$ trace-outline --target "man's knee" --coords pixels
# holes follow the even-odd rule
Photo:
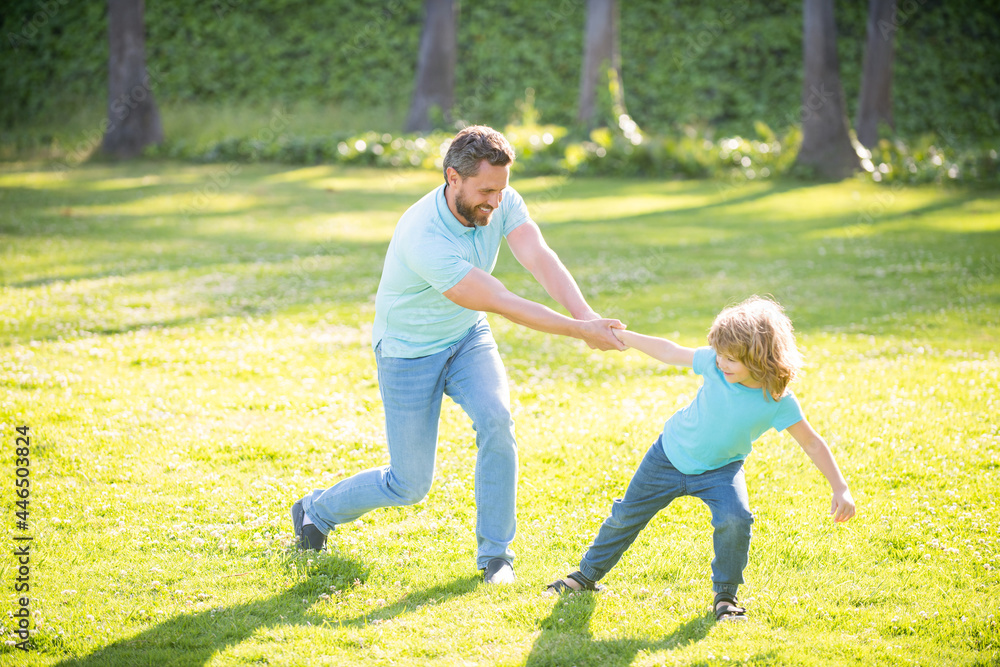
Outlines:
[[[478,416],[474,423],[474,428],[479,435],[484,436],[500,433],[513,433],[514,424],[510,410],[505,406],[499,405]]]
[[[387,487],[397,501],[399,505],[412,505],[420,502],[426,497],[431,487],[431,479],[422,480],[412,479],[404,479],[397,475],[391,469],[386,471],[387,479]]]

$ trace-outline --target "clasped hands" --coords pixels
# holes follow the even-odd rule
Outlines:
[[[629,348],[614,334],[614,329],[627,329],[626,325],[617,319],[607,318],[601,318],[596,312],[590,312],[591,317],[580,318],[583,323],[582,337],[590,348],[604,351],[611,350],[617,350],[622,351]]]

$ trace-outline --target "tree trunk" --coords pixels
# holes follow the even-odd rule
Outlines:
[[[430,115],[436,106],[447,120],[454,102],[454,84],[457,55],[457,31],[458,9],[454,0],[426,0],[426,16],[421,38],[416,77],[415,87],[405,128],[406,132],[425,132],[434,129],[434,120]]]
[[[157,83],[147,72],[145,58],[144,0],[108,0],[109,48],[109,105],[102,151],[117,158],[130,158],[139,155],[146,146],[163,142],[163,134],[160,116],[151,92]]]
[[[616,117],[626,113],[621,72],[621,62],[619,42],[619,13],[617,0],[588,0],[584,40],[584,52],[579,95],[577,121],[592,129],[599,123],[598,90],[605,82],[609,85],[611,94],[612,112]]]
[[[796,159],[796,165],[808,168],[825,178],[838,179],[846,178],[859,167],[859,158],[853,146],[849,133],[845,99],[839,75],[833,0],[804,0],[804,74],[802,120],[802,145]]]
[[[869,10],[867,26],[867,41],[863,67],[863,73],[856,124],[857,137],[860,143],[869,148],[877,145],[879,125],[883,123],[893,128],[892,107],[892,74],[894,54],[895,20],[896,0],[869,0]]]

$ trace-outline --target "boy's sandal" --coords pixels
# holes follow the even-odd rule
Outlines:
[[[743,621],[747,620],[746,608],[737,606],[737,600],[729,594],[723,593],[715,595],[714,607],[714,611],[717,621]]]
[[[592,591],[599,592],[606,588],[602,585],[598,584],[586,577],[580,571],[576,571],[566,576],[566,579],[571,579],[582,587],[579,591]],[[559,594],[566,592],[573,593],[578,591],[567,584],[563,578],[547,585],[547,589]]]

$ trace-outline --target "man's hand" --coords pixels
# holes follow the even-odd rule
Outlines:
[[[606,351],[611,349],[622,351],[628,348],[613,333],[612,329],[626,329],[625,325],[616,319],[608,319],[604,318],[589,320],[582,322],[582,337],[591,349],[596,349]]]

